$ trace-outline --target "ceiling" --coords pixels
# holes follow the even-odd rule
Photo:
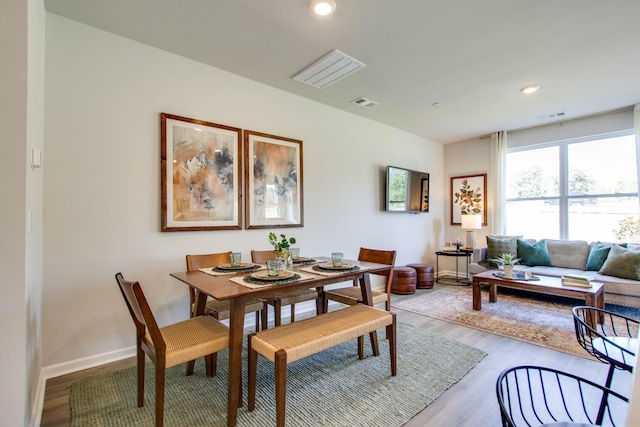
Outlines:
[[[497,131],[524,128],[625,107],[640,102],[640,1],[634,0],[338,0],[335,14],[321,18],[311,12],[308,0],[45,0],[46,10],[80,22],[268,85],[358,115],[443,143],[456,142]],[[293,76],[334,48],[366,64],[365,68],[323,89],[317,89],[293,80]],[[359,96],[375,101],[378,106],[369,109],[350,103]],[[535,94],[523,95],[519,89],[532,83],[541,87]],[[540,118],[564,112],[562,117]]]

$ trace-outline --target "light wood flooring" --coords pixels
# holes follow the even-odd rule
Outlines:
[[[398,321],[413,325],[486,351],[488,355],[470,372],[429,406],[407,423],[404,427],[440,427],[445,426],[484,427],[501,425],[500,414],[495,395],[495,381],[501,371],[512,366],[527,364],[546,366],[577,374],[603,384],[606,378],[607,365],[584,358],[573,356],[516,340],[510,339],[401,310],[395,309]],[[135,363],[133,358],[47,380],[41,427],[65,427],[70,425],[69,396],[71,384],[77,379],[111,369],[118,369]],[[614,377],[612,388],[628,396],[630,392],[632,374],[625,372],[617,371]],[[393,300],[397,301],[419,295],[429,290],[420,290],[414,295],[393,295]]]

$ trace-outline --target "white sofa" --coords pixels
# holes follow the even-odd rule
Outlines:
[[[605,286],[605,302],[640,308],[640,281],[608,274],[602,274],[598,271],[617,273],[614,268],[616,264],[621,265],[627,270],[636,271],[640,274],[640,247],[630,244],[623,250],[617,248],[608,252],[603,266],[608,268],[595,271],[587,269],[588,260],[591,269],[593,265],[593,261],[598,254],[594,252],[590,259],[590,253],[596,250],[600,250],[605,244],[598,242],[589,243],[581,240],[558,240],[544,239],[552,265],[517,265],[515,270],[528,271],[537,275],[560,277],[566,274],[574,274],[591,277],[594,281],[603,282]],[[476,249],[472,262],[469,267],[470,274],[477,274],[496,267],[488,265],[487,254],[491,255],[491,251],[486,247]],[[515,237],[519,236],[495,236],[499,238]],[[529,243],[536,242],[527,238],[525,241]],[[614,255],[622,257],[627,257],[614,259]],[[622,273],[623,276],[629,276],[629,273]]]

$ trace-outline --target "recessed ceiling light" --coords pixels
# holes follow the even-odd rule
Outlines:
[[[336,6],[335,1],[331,0],[313,0],[311,3],[311,7],[314,12],[319,15],[323,16],[331,14],[335,10]]]
[[[525,94],[530,94],[536,92],[539,88],[539,86],[535,85],[528,85],[530,86],[526,86],[521,89],[521,92]]]

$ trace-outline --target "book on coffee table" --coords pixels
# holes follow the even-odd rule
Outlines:
[[[590,288],[592,287],[591,278],[584,276],[567,274],[567,275],[562,276],[561,281],[564,286],[573,286]]]

